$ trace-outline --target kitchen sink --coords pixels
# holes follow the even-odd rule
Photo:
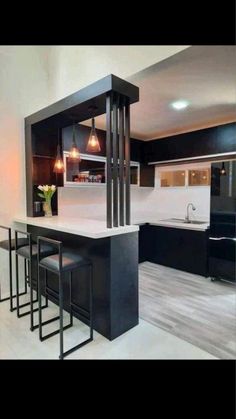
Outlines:
[[[197,224],[199,225],[207,223],[204,221],[194,220],[190,220],[188,221],[184,219],[172,218],[168,219],[162,220],[160,221],[169,221],[179,223],[193,224]]]

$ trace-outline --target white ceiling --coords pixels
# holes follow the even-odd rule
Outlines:
[[[126,79],[140,88],[140,101],[131,106],[131,136],[143,140],[149,140],[173,135],[177,133],[186,132],[229,122],[236,121],[236,46],[192,46]],[[187,108],[177,111],[169,107],[172,102],[181,99],[187,100],[191,104]],[[105,129],[105,117],[103,115],[96,118],[96,127]],[[91,121],[86,121],[82,124],[89,125]]]

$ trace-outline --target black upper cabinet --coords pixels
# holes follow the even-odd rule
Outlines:
[[[228,152],[236,152],[236,123],[232,123],[191,132],[151,141],[144,144],[144,163],[159,161],[172,160],[191,157],[195,157]]]
[[[222,149],[224,149],[224,152],[227,152],[236,151],[236,123],[231,123],[233,124],[229,124],[218,126],[217,129],[217,148]]]
[[[130,155],[131,160],[139,162],[142,162],[142,148],[143,142],[141,140],[133,139],[131,137]]]
[[[150,165],[150,166],[142,164],[140,164],[140,186],[143,187],[154,187],[155,181],[155,169],[154,165]]]

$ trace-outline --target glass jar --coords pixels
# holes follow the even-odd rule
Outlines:
[[[52,217],[52,214],[51,201],[45,201],[43,204],[43,209],[45,217]]]

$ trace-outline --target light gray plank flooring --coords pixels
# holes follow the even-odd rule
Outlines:
[[[139,324],[112,341],[110,341],[95,331],[94,332],[94,341],[82,347],[64,359],[69,362],[72,359],[195,359],[200,360],[215,359],[215,357],[207,352],[159,328],[144,320],[140,319]],[[59,336],[56,335],[49,339],[42,342],[39,341],[38,332],[37,328],[33,333],[29,329],[29,315],[18,319],[15,312],[11,314],[8,301],[0,303],[0,359],[58,359],[59,351]],[[65,351],[88,337],[89,333],[88,326],[74,318],[74,326],[66,330],[64,334],[65,342]],[[49,301],[49,308],[43,311],[43,321],[58,315],[58,307]],[[45,326],[44,334],[49,333],[55,330],[59,326],[58,322],[54,322]],[[68,313],[64,313],[64,319],[66,325],[69,320]],[[29,301],[29,295],[22,297],[22,303]],[[36,322],[38,317],[36,314],[35,318]]]
[[[236,359],[236,286],[218,281],[212,282],[208,278],[184,272],[148,262],[139,264],[140,317],[145,320],[193,344],[217,357],[224,359]]]

